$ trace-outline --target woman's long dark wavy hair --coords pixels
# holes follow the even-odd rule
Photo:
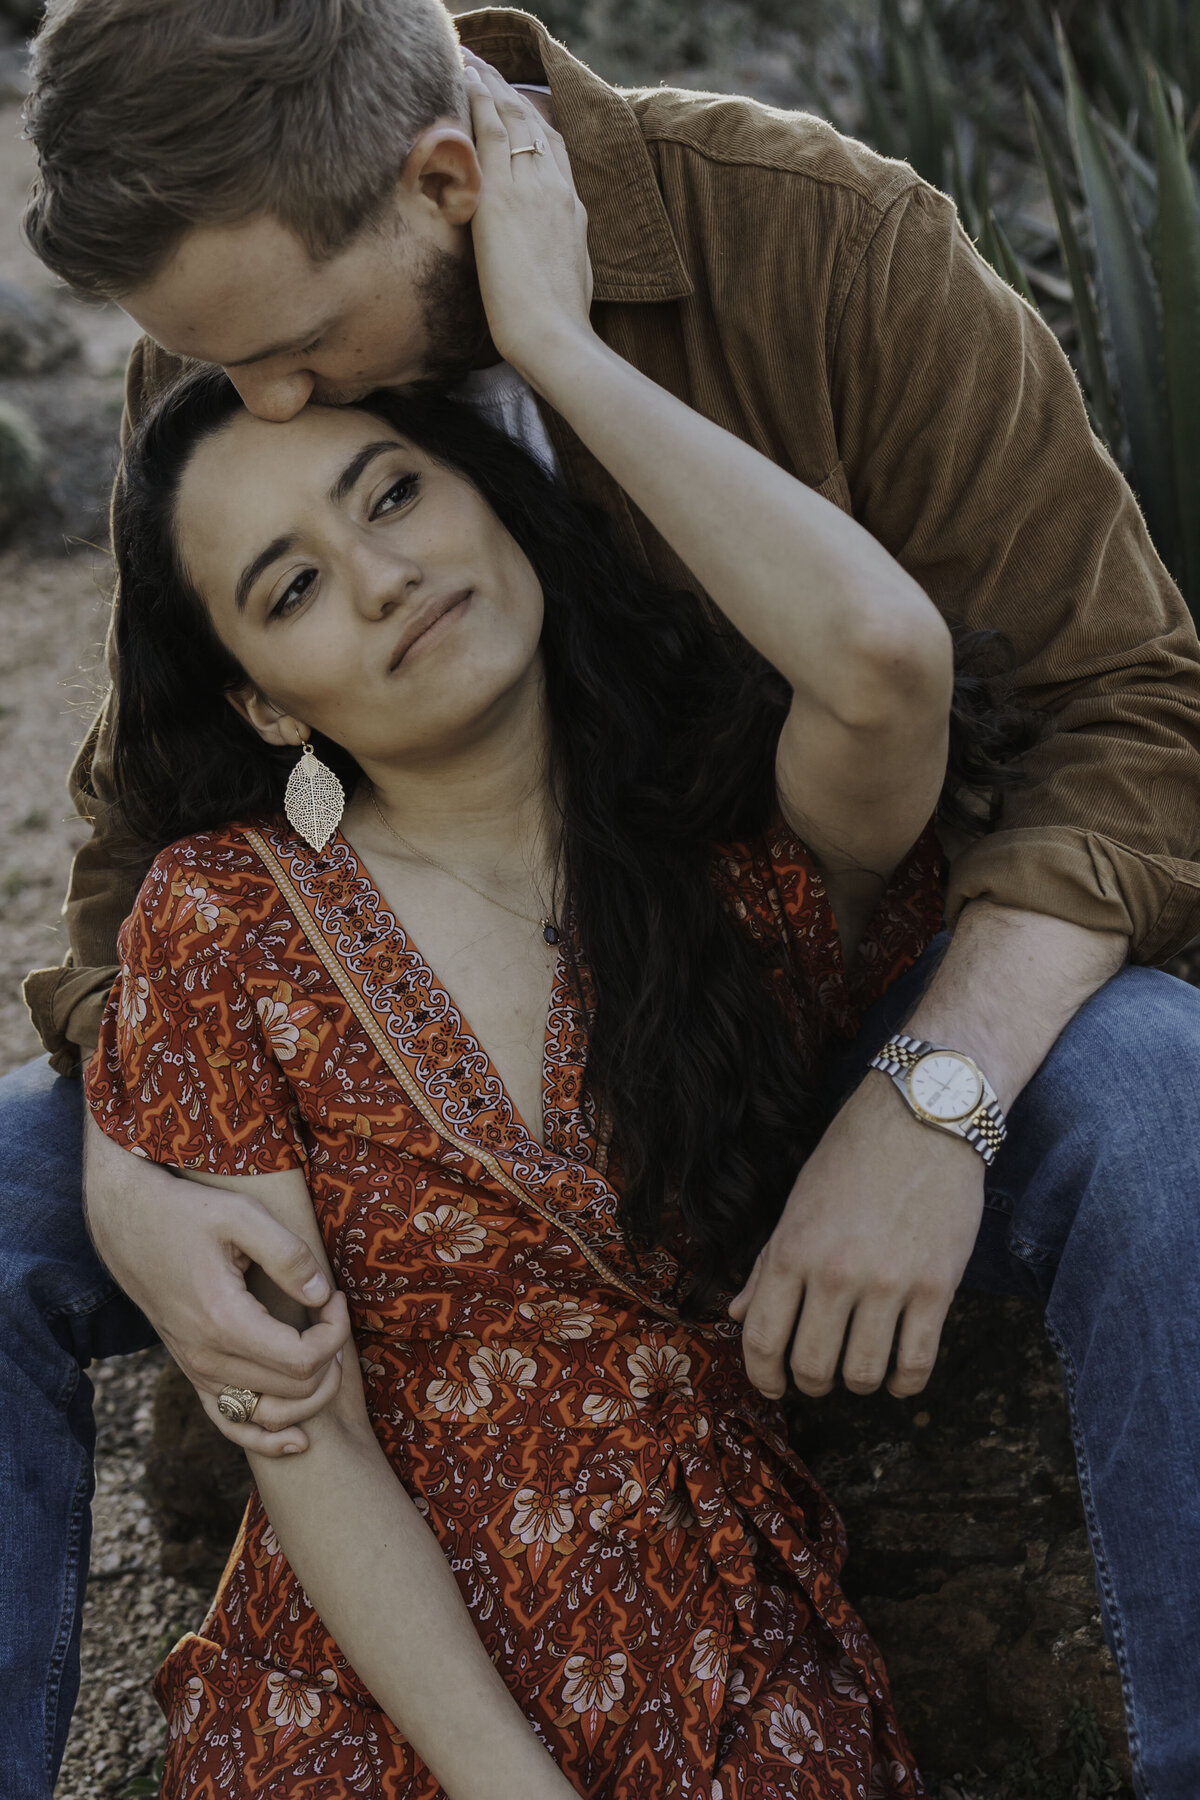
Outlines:
[[[711,877],[712,846],[760,833],[774,805],[774,750],[790,696],[783,678],[693,596],[658,589],[619,552],[606,519],[547,476],[532,458],[464,405],[442,397],[378,393],[357,404],[473,484],[529,559],[544,591],[543,653],[551,746],[550,787],[562,820],[558,895],[567,902],[593,998],[586,1079],[591,1096],[614,1119],[624,1232],[634,1248],[669,1237],[686,1245],[686,1308],[695,1313],[745,1277],[823,1123],[810,1070],[789,1035],[754,945],[726,911]],[[186,576],[174,540],[175,495],[192,451],[240,408],[239,397],[220,372],[190,375],[160,401],[128,445],[113,520],[118,586],[114,770],[123,824],[143,852],[206,829],[279,812],[296,752],[268,747],[226,701],[246,680]],[[996,705],[987,666],[996,644],[971,642],[976,671],[958,678],[943,815],[975,830],[1035,732],[1027,716]],[[351,789],[360,773],[346,751],[316,735],[315,748]]]

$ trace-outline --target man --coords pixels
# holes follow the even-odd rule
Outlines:
[[[1040,1293],[1066,1373],[1106,1627],[1122,1671],[1139,1792],[1179,1800],[1200,1788],[1200,1384],[1197,1380],[1200,996],[1149,969],[1199,930],[1200,666],[1195,635],[1122,480],[1089,431],[1077,387],[1050,334],[971,250],[944,196],[815,121],[706,95],[608,90],[527,16],[495,10],[458,20],[462,39],[511,81],[528,85],[563,139],[589,220],[597,329],[630,361],[862,520],[951,616],[1008,633],[1025,695],[1057,716],[994,833],[959,853],[949,869],[950,948],[905,991],[907,1039],[951,1051],[939,1077],[973,1089],[962,1118],[933,1129],[904,1079],[904,1044],[854,1090],[804,1171],[741,1304],[749,1371],[764,1391],[827,1392],[839,1368],[852,1389],[916,1393],[929,1375],[947,1305],[961,1280]],[[223,363],[253,412],[286,420],[305,403],[472,369],[464,383],[614,515],[630,544],[668,581],[690,579],[559,419],[504,377],[490,376],[468,236],[479,187],[452,29],[436,0],[300,0],[270,10],[238,0],[60,0],[40,38],[29,117],[43,172],[27,218],[31,243],[65,280],[119,300],[148,333],[130,361],[131,419],[185,355]],[[12,1176],[4,1443],[17,1477],[5,1519],[14,1547],[2,1617],[22,1622],[23,1643],[8,1650],[8,1767],[18,1795],[48,1793],[73,1695],[90,1444],[77,1363],[151,1338],[87,1249],[79,1219],[75,1088],[37,1066],[4,1084]],[[265,1394],[255,1417],[264,1444],[293,1444],[338,1340],[332,1325],[270,1332],[246,1296],[240,1272],[254,1260],[300,1299],[325,1292],[306,1252],[239,1196],[188,1192],[90,1133],[89,1214],[99,1251],[194,1381],[211,1416],[227,1384]],[[75,789],[97,832],[77,859],[68,902],[72,963],[30,978],[29,1000],[61,1073],[90,1050],[137,876],[104,829],[110,781],[103,718],[75,770]],[[1007,1111],[1010,1138],[991,1168],[986,1122]],[[904,1011],[859,1042],[860,1069]]]

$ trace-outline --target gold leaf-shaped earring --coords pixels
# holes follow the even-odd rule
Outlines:
[[[302,754],[289,777],[285,791],[284,806],[287,818],[299,835],[316,851],[323,849],[339,823],[345,807],[345,793],[335,773],[317,757],[311,743],[306,741],[302,747]]]

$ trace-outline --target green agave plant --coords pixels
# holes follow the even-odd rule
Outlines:
[[[1200,0],[1062,0],[1058,9],[1043,0],[881,0],[873,29],[858,33],[852,47],[864,134],[884,154],[905,156],[924,177],[952,195],[979,250],[1031,305],[1068,301],[1077,331],[1072,351],[1094,426],[1131,480],[1157,548],[1200,620],[1200,204],[1192,161],[1200,156]],[[1049,189],[1065,280],[1039,267],[1028,216],[1001,223],[989,166],[996,128],[990,101],[1016,76],[1023,77],[1035,151]],[[992,70],[963,63],[963,45],[993,43]]]
[[[1135,78],[1145,95],[1146,117],[1132,112],[1123,132],[1116,130],[1085,92],[1078,65],[1060,25],[1057,41],[1070,149],[1069,161],[1057,144],[1044,110],[1030,93],[1028,104],[1033,134],[1053,204],[1078,332],[1078,369],[1096,428],[1125,467],[1159,552],[1178,580],[1195,617],[1200,618],[1200,205],[1178,88],[1145,49]],[[1142,157],[1135,145],[1145,123],[1151,154]],[[1082,231],[1069,195],[1074,187],[1082,198]]]

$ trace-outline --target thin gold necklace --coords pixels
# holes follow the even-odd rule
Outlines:
[[[441,871],[491,904],[527,923],[539,925],[544,942],[552,946],[560,944],[560,933],[550,916],[536,918],[518,911],[480,888],[412,843],[391,824],[381,810],[373,790],[367,796],[381,824],[411,854],[428,865]]]

